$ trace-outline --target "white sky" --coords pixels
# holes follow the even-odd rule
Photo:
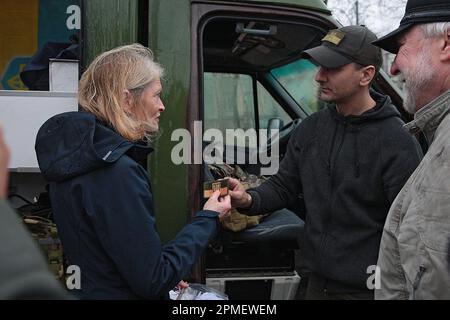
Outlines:
[[[406,2],[406,0],[359,0],[359,24],[364,24],[376,34],[380,36],[384,35],[397,28],[404,13]],[[355,4],[356,0],[328,0],[328,7],[332,10],[335,17],[344,25],[356,24],[356,15]]]

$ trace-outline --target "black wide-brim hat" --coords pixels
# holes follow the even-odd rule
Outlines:
[[[399,48],[398,37],[414,25],[424,23],[445,22],[450,21],[450,0],[408,0],[406,7],[404,16],[401,21],[399,27],[395,30],[373,42],[373,44],[389,52],[396,54]]]

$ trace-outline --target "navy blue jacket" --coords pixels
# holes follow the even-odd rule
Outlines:
[[[38,132],[36,143],[36,149],[39,165],[44,177],[50,182],[50,194],[54,217],[69,264],[80,266],[82,278],[82,289],[74,293],[84,299],[164,299],[168,297],[168,293],[189,271],[218,230],[218,213],[213,211],[200,211],[190,224],[186,225],[171,242],[163,246],[156,231],[152,191],[147,173],[135,159],[150,152],[152,148],[136,145],[126,140],[108,127],[99,122],[93,115],[83,112],[71,112],[58,115],[47,121]]]

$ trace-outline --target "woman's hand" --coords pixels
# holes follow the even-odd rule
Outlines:
[[[231,199],[229,195],[228,195],[224,197],[220,197],[220,191],[218,190],[213,193],[213,194],[210,198],[205,204],[203,208],[205,210],[209,210],[218,212],[220,221],[221,221],[225,218],[230,215],[231,205]]]
[[[178,288],[180,290],[185,289],[189,287],[189,284],[186,282],[182,280],[177,284],[176,288]]]
[[[6,198],[7,196],[8,184],[8,176],[9,172],[8,169],[8,165],[10,157],[10,152],[8,147],[4,141],[3,136],[3,131],[1,125],[0,127],[0,198]]]

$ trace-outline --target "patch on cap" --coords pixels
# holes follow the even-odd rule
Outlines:
[[[344,39],[345,35],[345,33],[339,30],[331,30],[322,40],[322,41],[326,41],[338,46],[340,42]]]

